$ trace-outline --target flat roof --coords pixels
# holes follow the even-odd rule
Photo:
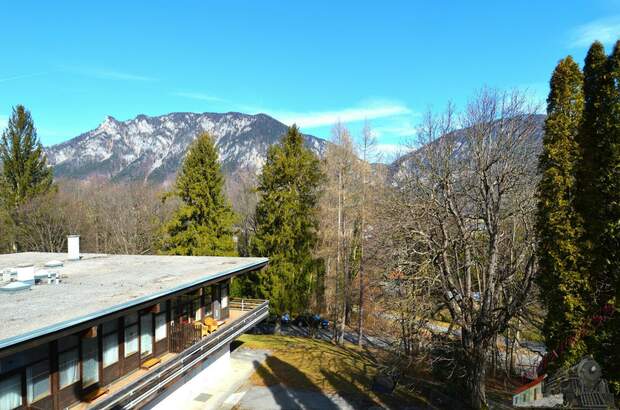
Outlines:
[[[191,256],[127,255],[81,254],[80,261],[69,261],[66,253],[27,252],[0,255],[0,271],[23,264],[33,264],[36,270],[44,269],[61,274],[61,283],[35,285],[31,289],[12,293],[0,291],[0,349],[8,347],[92,320],[122,310],[129,308],[196,285],[240,272],[258,269],[266,265],[268,258]],[[63,261],[63,266],[58,268],[44,268],[44,264],[53,260]]]

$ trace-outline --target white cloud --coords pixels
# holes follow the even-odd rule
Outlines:
[[[93,67],[70,67],[62,66],[61,70],[89,77],[111,80],[131,81],[150,82],[157,81],[157,78],[132,73],[108,69],[109,68]]]
[[[395,103],[384,103],[382,104],[373,104],[363,107],[355,107],[332,111],[289,112],[281,112],[267,111],[267,113],[288,125],[296,124],[301,127],[315,127],[331,125],[339,121],[346,123],[390,117],[407,114],[411,114],[411,110],[407,107],[401,104]]]
[[[46,72],[40,72],[36,73],[32,73],[17,75],[8,77],[0,78],[0,83],[12,81],[22,79],[34,77],[44,75],[48,73]]]
[[[391,136],[400,137],[412,137],[417,133],[417,128],[409,122],[401,125],[387,126],[383,126],[377,127],[372,130],[375,137]]]
[[[224,100],[218,97],[202,93],[194,92],[175,92],[171,95],[182,97],[198,100],[207,101],[220,102],[224,101]]]
[[[596,20],[578,27],[572,32],[570,43],[570,46],[576,48],[587,47],[597,40],[605,44],[609,44],[614,42],[620,38],[620,16],[613,17]]]

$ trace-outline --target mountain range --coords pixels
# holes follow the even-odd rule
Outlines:
[[[223,172],[228,178],[245,169],[260,170],[264,164],[269,146],[278,142],[287,129],[286,125],[265,114],[250,115],[236,112],[223,113],[174,113],[158,116],[139,115],[133,119],[121,122],[109,116],[95,129],[84,133],[65,142],[45,148],[49,164],[54,167],[55,177],[80,179],[101,178],[116,181],[147,181],[157,183],[168,182],[173,179],[192,141],[202,132],[208,132],[214,137],[220,156]],[[305,145],[321,157],[328,143],[324,139],[304,134]]]
[[[55,178],[91,179],[106,179],[117,182],[144,181],[156,183],[166,183],[172,181],[192,141],[202,132],[208,132],[213,136],[220,153],[220,159],[225,176],[231,180],[244,171],[259,172],[265,162],[269,147],[279,141],[289,127],[266,114],[252,115],[234,112],[223,113],[174,113],[158,116],[139,115],[131,120],[119,121],[109,116],[95,129],[64,142],[45,148],[49,164],[54,167]],[[388,175],[395,178],[416,152],[425,147],[421,147],[400,157],[390,164],[375,164],[382,167],[387,167]],[[325,139],[304,134],[305,145],[322,158],[328,143]],[[544,115],[535,115],[537,132],[533,136],[539,145],[542,140]],[[455,130],[442,138],[462,139],[466,130]]]

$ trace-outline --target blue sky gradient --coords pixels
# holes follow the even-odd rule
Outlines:
[[[140,114],[155,115],[178,111],[267,113],[288,124],[298,122],[304,132],[329,138],[331,125],[339,118],[358,134],[365,117],[371,122],[383,151],[389,154],[414,133],[420,114],[429,108],[440,110],[451,100],[459,107],[482,86],[528,89],[534,98],[544,102],[549,76],[558,60],[569,53],[581,62],[590,43],[598,38],[609,47],[620,35],[620,1],[458,1],[310,2],[224,2],[202,1],[151,1],[62,2],[2,1],[0,27],[3,57],[0,61],[0,124],[3,128],[12,106],[21,103],[31,110],[44,145],[61,142],[96,127],[109,114],[122,121]]]

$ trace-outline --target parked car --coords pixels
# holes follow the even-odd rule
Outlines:
[[[290,316],[288,312],[285,312],[281,317],[280,322],[281,320],[281,324],[286,326],[290,324],[291,322]]]
[[[318,314],[305,313],[298,316],[294,319],[293,324],[300,327],[308,327],[317,328],[328,329],[329,325],[329,321],[323,318]]]

